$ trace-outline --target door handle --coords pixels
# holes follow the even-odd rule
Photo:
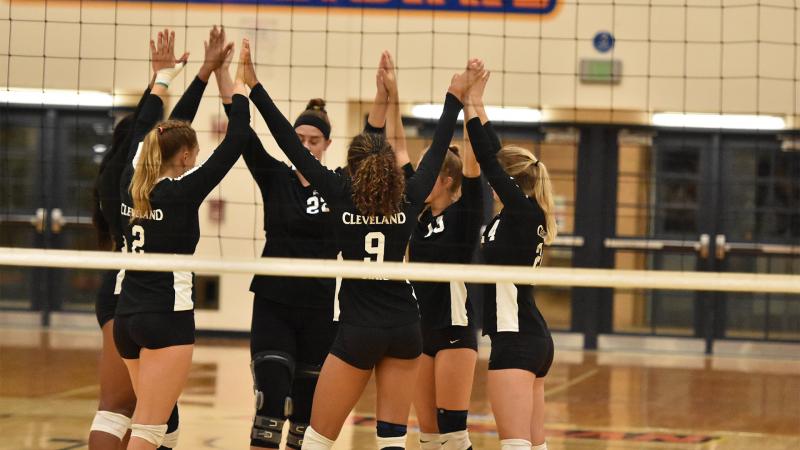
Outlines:
[[[37,208],[33,216],[30,217],[30,224],[36,229],[37,233],[42,234],[44,230],[45,222],[45,208]]]
[[[710,236],[707,234],[701,234],[698,243],[699,245],[697,250],[701,258],[707,259],[709,255],[710,243]]]
[[[55,234],[59,234],[62,230],[64,226],[67,222],[60,208],[55,208],[51,210],[50,219],[51,232]]]
[[[727,250],[726,237],[724,234],[718,234],[715,238],[715,253],[716,259],[721,260],[725,259]]]

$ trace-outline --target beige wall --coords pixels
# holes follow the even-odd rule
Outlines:
[[[563,3],[550,17],[412,12],[360,12],[356,10],[323,10],[230,6],[158,6],[122,4],[116,8],[112,2],[0,1],[0,6],[0,55],[0,77],[0,86],[96,90],[126,94],[139,92],[148,81],[148,39],[158,27],[176,27],[178,46],[193,53],[182,85],[189,83],[202,57],[202,42],[212,24],[225,23],[232,39],[247,36],[253,41],[259,76],[285,112],[294,117],[312,96],[326,97],[334,125],[334,144],[325,161],[330,166],[342,165],[347,137],[358,130],[363,104],[374,96],[374,65],[383,48],[396,53],[404,102],[441,102],[451,74],[471,55],[484,57],[493,75],[487,103],[542,108],[546,118],[568,119],[588,114],[595,118],[633,117],[629,112],[678,111],[796,115],[800,102],[798,93],[800,20],[791,0],[769,0],[756,7],[750,0],[633,0],[613,7],[608,0]],[[226,199],[226,220],[219,226],[207,220],[206,206],[200,211],[204,236],[197,253],[226,257],[258,254],[263,244],[262,215],[258,190],[241,162],[210,197]],[[248,329],[250,301],[248,276],[223,276],[220,313],[198,312],[199,328]],[[613,56],[623,62],[623,82],[617,86],[580,84],[575,74],[579,58],[602,57],[592,48],[591,37],[599,30],[612,30],[618,41]],[[220,138],[210,130],[221,112],[212,81],[195,123],[206,155]],[[280,156],[259,117],[255,123],[271,153]]]

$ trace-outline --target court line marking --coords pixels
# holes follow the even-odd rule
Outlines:
[[[548,398],[561,393],[595,375],[599,372],[599,369],[591,369],[585,373],[576,377],[569,381],[548,390],[546,389],[544,394],[545,398]]]
[[[71,397],[79,394],[91,392],[95,391],[99,389],[99,384],[94,384],[85,386],[68,390],[47,396],[44,398],[49,399],[61,399]]]

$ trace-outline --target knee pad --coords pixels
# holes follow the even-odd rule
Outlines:
[[[275,351],[265,351],[254,354],[251,364],[251,370],[254,382],[255,402],[256,414],[271,417],[281,416],[286,417],[290,416],[292,412],[291,387],[295,369],[294,358],[287,353]]]
[[[308,423],[302,423],[290,422],[289,433],[287,440],[287,448],[298,450],[302,448],[304,434],[308,426]]]
[[[437,421],[439,432],[443,434],[451,433],[468,429],[467,428],[467,422],[468,410],[450,410],[439,408],[437,410]]]
[[[261,416],[255,416],[251,434],[251,446],[266,448],[279,448],[282,437],[282,432],[285,421],[286,420]]]
[[[330,450],[335,442],[316,432],[310,425],[306,428],[303,440],[302,450]]]
[[[421,450],[438,450],[442,448],[442,445],[440,439],[441,435],[438,433],[424,433],[420,432],[419,438],[420,446]]]
[[[121,440],[127,432],[131,425],[131,418],[124,415],[107,411],[98,410],[96,413],[90,429],[92,431],[103,432],[114,436]]]
[[[159,425],[132,424],[131,428],[132,430],[131,435],[131,439],[136,438],[142,439],[157,447],[161,446],[165,437],[167,426],[167,424]]]
[[[531,442],[523,439],[505,439],[500,441],[501,445],[501,450],[531,450],[532,446]]]
[[[175,430],[171,431],[168,430],[166,434],[159,450],[163,449],[165,450],[169,449],[173,449],[177,447],[179,436],[180,430],[176,428]]]
[[[382,421],[378,421],[376,426],[377,430],[377,437],[378,449],[404,449],[407,430],[407,426],[403,424],[394,424]]]
[[[161,445],[157,450],[170,450],[177,447],[179,436],[179,418],[178,405],[176,404],[173,409],[167,422],[167,430],[163,441]]]
[[[441,434],[442,450],[467,450],[472,448],[472,444],[470,440],[468,432],[465,430],[458,431],[444,434]]]

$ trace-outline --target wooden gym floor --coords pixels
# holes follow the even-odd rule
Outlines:
[[[563,351],[556,352],[556,360],[546,384],[548,445],[551,450],[685,449],[748,450],[800,449],[800,359],[779,359],[687,356],[671,354]],[[96,373],[100,331],[43,331],[39,329],[1,328],[0,333],[0,450],[56,449],[69,450],[85,449],[88,429],[95,410],[98,391]],[[198,340],[190,382],[181,399],[181,433],[179,449],[247,449],[253,402],[247,342],[243,340]],[[471,436],[476,449],[500,449],[485,390],[486,362],[484,354],[479,362],[470,415]],[[374,385],[369,386],[338,440],[335,449],[374,449]],[[416,431],[410,431],[408,449],[418,449]]]

